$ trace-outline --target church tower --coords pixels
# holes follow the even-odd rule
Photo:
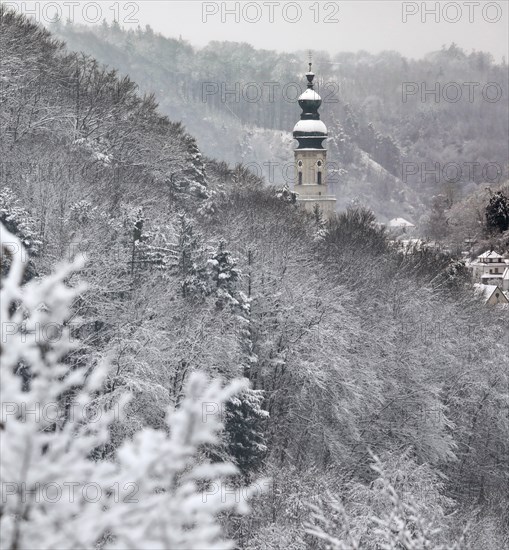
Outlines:
[[[297,178],[294,190],[298,195],[297,202],[303,205],[306,210],[312,212],[319,208],[323,217],[327,219],[335,213],[336,205],[336,198],[328,194],[326,175],[326,150],[321,143],[327,138],[327,128],[320,118],[318,110],[322,102],[321,98],[314,89],[314,74],[311,69],[313,63],[309,62],[309,71],[306,76],[308,82],[306,91],[297,99],[302,111],[300,119],[294,127],[293,136],[299,144],[295,150],[295,165]]]

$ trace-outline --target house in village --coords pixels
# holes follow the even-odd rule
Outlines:
[[[417,241],[424,242],[414,238],[416,226],[409,221],[400,217],[390,219],[387,223],[383,223],[377,224],[381,227],[385,227],[391,237],[398,240],[405,239],[409,241]]]
[[[476,294],[481,295],[487,305],[496,305],[498,304],[509,305],[509,260],[505,259],[503,255],[495,251],[487,251],[480,255],[473,261],[466,263],[466,266],[471,269]]]
[[[477,295],[482,297],[486,305],[509,305],[509,300],[508,298],[497,285],[489,285],[476,283],[474,286],[474,291]]]
[[[414,224],[403,218],[394,218],[390,220],[387,224],[387,228],[390,229],[402,230],[404,232],[410,231],[416,228]]]
[[[509,272],[507,272],[509,265],[509,260],[504,259],[503,255],[495,251],[487,251],[466,265],[472,270],[472,277],[475,282],[487,285],[497,285],[503,290],[509,290],[509,287],[504,289],[504,284],[509,286]]]

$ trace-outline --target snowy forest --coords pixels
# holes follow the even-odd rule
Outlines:
[[[404,158],[417,162],[492,162],[507,166],[507,103],[439,104],[440,117],[424,102],[403,104],[395,82],[419,80],[429,70],[439,78],[500,82],[507,98],[507,67],[481,52],[467,54],[453,45],[422,60],[407,60],[398,54],[314,54],[322,82],[339,82],[338,101],[329,107],[330,150],[343,178],[337,188],[339,213],[328,221],[302,211],[284,180],[271,184],[246,165],[269,157],[286,162],[291,156],[289,131],[298,118],[298,106],[287,101],[234,106],[227,116],[222,103],[201,103],[202,83],[228,80],[300,82],[303,71],[298,57],[218,42],[197,52],[187,42],[156,36],[150,28],[130,33],[107,23],[94,29],[54,24],[49,30],[0,6],[0,65],[1,393],[0,548],[8,550],[63,549],[287,550],[424,549],[499,550],[509,547],[509,327],[507,310],[485,307],[470,289],[463,263],[444,251],[423,247],[407,255],[397,250],[376,218],[403,213],[443,220],[444,208],[436,197],[451,196],[443,238],[456,243],[475,230],[509,250],[509,209],[499,228],[477,218],[487,205],[485,181],[459,181],[454,189],[402,180],[399,168]],[[224,138],[213,137],[224,124]]]

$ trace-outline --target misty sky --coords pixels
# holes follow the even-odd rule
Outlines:
[[[260,1],[261,13],[254,6],[245,10],[245,18],[241,12],[240,23],[235,22],[235,16],[224,13],[227,8],[231,9],[235,2],[204,2],[195,0],[190,2],[143,2],[140,6],[140,19],[148,22],[156,29],[168,35],[180,34],[194,43],[201,45],[211,40],[223,39],[248,42],[258,47],[288,51],[303,49],[322,49],[330,52],[366,50],[374,53],[387,49],[394,49],[410,57],[418,57],[453,41],[468,51],[473,49],[490,51],[499,61],[507,52],[509,47],[508,38],[508,1],[491,2],[492,6],[484,7],[487,2],[483,0],[470,7],[464,2],[442,2],[438,24],[433,14],[423,14],[422,2],[411,2],[372,0],[325,2],[307,1],[274,3],[273,23],[270,22],[270,8]],[[298,18],[298,10],[290,4],[299,4],[302,11],[300,19],[293,24],[290,20]],[[407,21],[403,23],[403,9],[408,12]],[[428,9],[432,9],[437,2],[427,2]],[[251,23],[245,19],[254,20],[261,15],[260,21]],[[338,22],[324,22],[327,17]],[[459,22],[453,22],[459,15]],[[444,4],[449,4],[445,12]],[[410,13],[419,10],[414,16]]]
[[[492,2],[486,0],[449,2],[421,1],[410,2],[379,0],[298,1],[288,2],[283,0],[251,2],[204,2],[200,0],[119,2],[101,0],[102,17],[112,21],[115,12],[124,27],[150,24],[157,31],[167,36],[183,38],[198,46],[204,45],[212,40],[244,41],[261,48],[289,51],[306,49],[325,50],[332,54],[342,51],[366,50],[373,53],[385,50],[396,50],[408,57],[419,57],[454,41],[469,53],[472,49],[490,51],[499,62],[509,49],[509,5],[507,0]],[[74,20],[83,22],[83,6],[94,2],[80,2],[81,6],[75,8]],[[236,3],[240,10],[238,23],[235,15],[225,11],[234,9]],[[96,12],[93,6],[87,8],[90,20],[96,18]],[[436,5],[440,8],[438,14],[424,13],[424,7],[431,11]],[[23,2],[28,6],[37,2]],[[404,23],[404,11],[407,15]]]

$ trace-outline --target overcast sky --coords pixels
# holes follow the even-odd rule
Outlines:
[[[408,57],[419,57],[454,41],[469,53],[472,49],[490,51],[499,62],[508,53],[509,41],[508,0],[493,2],[487,0],[450,2],[445,0],[404,2],[400,0],[340,0],[333,2],[268,0],[233,2],[190,0],[183,1],[169,0],[129,2],[100,1],[101,14],[97,14],[97,2],[75,2],[74,20],[83,22],[83,11],[91,21],[101,16],[109,20],[116,16],[125,27],[150,24],[155,30],[169,37],[182,37],[198,47],[212,40],[244,41],[261,48],[291,51],[302,49],[326,50],[332,54],[342,51],[366,50],[374,53],[384,50],[396,50]],[[57,4],[55,2],[23,2],[26,8],[31,5]],[[69,2],[60,2],[66,16],[70,9]]]

